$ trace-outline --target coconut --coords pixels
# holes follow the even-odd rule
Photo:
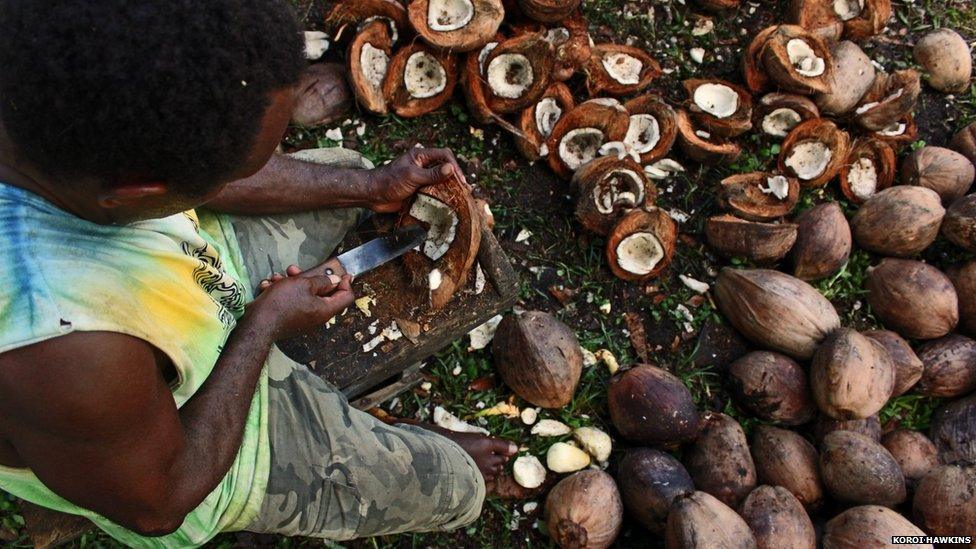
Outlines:
[[[370,112],[377,114],[386,114],[388,110],[382,87],[392,53],[392,40],[389,33],[389,26],[383,21],[375,20],[362,28],[351,43],[347,57],[349,65],[349,78],[352,89],[360,105]]]
[[[525,34],[501,42],[489,52],[483,63],[483,73],[488,106],[494,112],[505,114],[521,111],[537,102],[546,93],[553,67],[553,56],[552,47],[541,35]]]
[[[770,34],[761,51],[760,56],[763,65],[771,81],[779,86],[784,91],[806,95],[817,93],[830,93],[832,86],[833,68],[832,56],[825,42],[819,37],[800,26],[794,25],[781,25]]]
[[[398,116],[409,118],[420,116],[438,109],[450,99],[457,81],[457,60],[451,55],[438,53],[419,43],[413,43],[400,49],[390,61],[386,76],[383,82],[383,93],[387,103]]]
[[[690,79],[683,82],[688,97],[687,110],[696,126],[719,137],[734,137],[752,129],[752,97],[746,89],[727,81],[715,79]]]
[[[849,135],[840,129],[832,122],[821,119],[811,119],[796,126],[788,135],[782,145],[779,157],[779,168],[782,173],[798,178],[802,186],[809,188],[824,186],[838,174],[849,154],[851,145]]]
[[[676,118],[679,141],[682,151],[693,160],[706,164],[728,164],[734,162],[741,154],[742,150],[740,146],[734,142],[726,140],[699,129],[694,126],[686,110],[677,110]]]
[[[840,319],[830,302],[814,288],[801,280],[777,271],[758,269],[740,269],[723,268],[713,289],[719,309],[736,329],[759,346],[784,353],[795,358],[806,359],[811,357],[816,347],[832,332],[840,326]]]
[[[576,205],[575,209],[576,217],[586,229],[597,234],[608,235],[619,219],[630,210],[651,205],[657,193],[657,189],[647,178],[640,166],[628,158],[621,159],[611,156],[596,159],[586,164],[573,175],[572,188]]]
[[[864,505],[850,508],[828,521],[823,532],[822,542],[824,549],[857,549],[873,547],[890,547],[895,536],[926,536],[924,532],[907,519],[889,508],[875,505]],[[931,549],[932,545],[919,544],[914,547]]]
[[[794,276],[802,280],[816,280],[831,276],[840,271],[847,262],[852,248],[852,237],[849,225],[839,205],[835,202],[821,203],[802,213],[795,221],[797,225],[797,238],[791,252]]]
[[[906,500],[906,488],[904,479],[898,464],[890,453],[879,443],[861,434],[851,431],[838,430],[826,435],[822,443],[819,463],[824,484],[830,494],[837,500],[857,504],[871,504],[891,507]]]
[[[657,447],[672,448],[695,439],[699,432],[699,417],[691,393],[678,378],[663,370],[649,365],[639,365],[616,374],[610,380],[608,391],[608,408],[614,425],[622,436],[633,443]],[[656,418],[652,422],[647,418]]]
[[[676,249],[677,235],[677,226],[671,217],[664,211],[658,208],[651,208],[647,210],[635,209],[624,215],[613,227],[607,240],[606,255],[611,271],[619,278],[630,281],[643,281],[660,275],[670,263]]]
[[[353,98],[345,77],[346,68],[337,63],[316,63],[308,66],[302,74],[298,87],[300,91],[291,119],[294,124],[306,127],[314,127],[332,123],[346,116],[353,104]]]
[[[927,342],[918,348],[918,357],[924,365],[924,372],[916,387],[916,393],[933,397],[946,397],[950,398],[962,396],[976,389],[976,341],[961,335],[951,334],[941,338]]]
[[[950,269],[946,273],[951,280],[958,296],[959,314],[959,325],[961,330],[971,335],[976,335],[976,261],[971,261]]]
[[[537,21],[545,23],[556,23],[565,19],[579,8],[582,0],[518,0],[518,5],[522,12],[529,17]]]
[[[834,76],[834,85],[828,93],[815,94],[814,99],[822,114],[836,116],[847,114],[854,109],[860,100],[873,84],[876,74],[876,70],[870,59],[857,44],[849,41],[842,41],[832,47],[832,69]]]
[[[883,346],[892,360],[895,368],[895,382],[892,397],[901,396],[916,384],[921,377],[924,369],[922,362],[906,341],[894,332],[885,330],[864,331],[864,336],[875,341]]]
[[[418,34],[430,45],[443,50],[465,52],[479,49],[493,39],[502,22],[505,12],[501,0],[411,0],[407,6],[409,21]]]
[[[916,61],[922,68],[927,75],[928,84],[939,91],[947,93],[961,93],[967,90],[972,74],[972,55],[969,47],[965,40],[954,30],[946,28],[941,28],[929,32],[918,41],[914,48],[914,56]]]
[[[524,313],[507,315],[498,326],[493,342],[494,364],[504,382],[518,395],[534,405],[546,408],[561,408],[571,401],[581,375],[583,359],[578,340],[571,329],[551,315],[540,311],[530,311]]]
[[[701,418],[701,430],[698,438],[685,452],[685,463],[697,489],[709,493],[728,506],[735,508],[755,487],[757,483],[756,471],[745,434],[738,422],[727,415],[716,412],[705,412]]]
[[[670,549],[703,549],[720,547],[724,549],[756,549],[756,541],[747,523],[733,510],[706,492],[697,491],[677,499],[668,517],[665,538],[666,547]]]
[[[918,136],[918,130],[913,116],[909,114],[884,129],[874,132],[869,132],[867,135],[872,138],[878,139],[884,141],[894,148],[896,151],[916,141]]]
[[[908,257],[918,254],[930,245],[938,237],[940,225],[946,212],[937,193],[927,188],[912,186],[895,186],[879,192],[867,200],[858,210],[852,220],[851,225],[854,238],[858,245],[865,249],[879,254],[898,257]]]
[[[917,487],[913,503],[913,511],[918,523],[930,536],[949,536],[970,535],[976,531],[976,464],[957,464],[938,467],[924,476]]]
[[[353,2],[337,2],[326,17],[326,27],[334,30],[335,41],[341,40],[344,35],[350,35],[354,32],[361,32],[367,26],[374,21],[382,21],[387,25],[392,42],[396,42],[401,34],[410,32],[407,11],[401,3],[395,0],[360,0]],[[347,32],[350,28],[353,32]]]
[[[640,163],[646,164],[655,162],[665,157],[670,151],[677,137],[677,131],[676,112],[661,97],[655,94],[647,94],[634,98],[624,104],[630,116],[630,122],[624,142],[631,150],[640,156]]]
[[[461,68],[461,86],[465,97],[469,113],[479,122],[486,125],[498,122],[509,131],[513,130],[505,126],[509,123],[489,107],[488,102],[487,82],[484,74],[485,62],[488,56],[505,38],[499,34],[491,41],[478,50],[467,53],[464,58],[464,62]]]
[[[556,442],[547,449],[546,460],[547,467],[555,473],[569,473],[581,470],[587,467],[592,463],[590,457],[586,452],[574,445],[564,442]]]
[[[513,479],[521,486],[528,489],[534,489],[540,487],[544,482],[547,474],[545,468],[537,457],[523,455],[515,459],[513,463]]]
[[[636,448],[627,452],[617,467],[617,477],[624,505],[628,513],[643,526],[653,533],[659,535],[663,533],[669,511],[677,498],[693,494],[695,488],[691,477],[679,461],[667,453],[647,448]]]
[[[828,337],[813,355],[810,383],[813,397],[822,412],[836,419],[862,419],[877,413],[887,402],[893,392],[895,377],[895,368],[892,360],[883,346],[851,329],[841,327]]]
[[[758,487],[750,493],[743,503],[739,512],[750,528],[755,536],[758,547],[765,548],[813,549],[817,547],[816,536],[812,522],[800,502],[785,487],[764,485]]]
[[[936,447],[922,432],[907,429],[898,429],[885,434],[880,443],[891,453],[901,470],[909,489],[914,489],[918,481],[930,471],[939,466],[938,453]]]
[[[868,293],[867,299],[872,310],[887,327],[908,338],[923,339],[933,339],[941,337],[953,330],[958,322],[958,299],[950,280],[936,268],[918,261],[885,258],[876,266],[869,268],[866,286]]]
[[[953,243],[969,251],[976,251],[976,194],[971,194],[957,200],[948,208],[942,226],[942,234]]]
[[[761,264],[769,264],[777,262],[788,254],[797,237],[797,225],[790,223],[770,223],[748,221],[727,214],[710,217],[705,223],[705,234],[709,245],[723,257],[743,257],[754,263]]]
[[[553,128],[546,145],[550,168],[559,176],[568,180],[576,170],[599,155],[599,149],[607,142],[622,141],[626,136],[630,121],[628,113],[620,103],[611,99],[595,99],[581,103],[560,118]]]
[[[896,164],[896,159],[894,151],[886,142],[873,138],[858,138],[854,143],[846,163],[841,168],[839,176],[841,190],[850,201],[856,204],[861,204],[878,192],[890,187],[895,178]]]
[[[777,26],[771,26],[760,31],[750,43],[746,51],[742,57],[743,63],[743,75],[748,89],[754,93],[758,93],[769,87],[770,82],[765,70],[763,69],[761,55],[766,42],[772,34],[777,30]]]
[[[513,26],[513,33],[517,35],[523,33],[542,33],[544,39],[552,45],[555,51],[554,68],[551,76],[553,80],[561,82],[570,79],[590,58],[592,45],[588,31],[588,23],[580,11],[576,10],[569,16],[547,25],[536,23],[521,23]]]
[[[902,162],[901,181],[903,185],[917,185],[931,189],[938,193],[944,205],[949,205],[966,194],[976,177],[976,171],[972,162],[961,154],[946,148],[931,146],[926,146],[916,150]]]
[[[967,157],[971,162],[976,163],[976,122],[973,122],[955,134],[949,144],[951,148]]]
[[[948,464],[962,461],[976,464],[976,394],[968,396],[942,405],[933,413],[929,436],[936,446],[940,461],[944,464]]]
[[[782,486],[791,492],[805,508],[812,511],[820,507],[824,496],[824,491],[818,464],[818,454],[813,445],[796,432],[785,429],[763,425],[757,425],[754,430],[751,449],[759,481],[763,484]]]
[[[887,129],[914,111],[920,91],[920,78],[918,72],[911,69],[895,71],[890,75],[883,73],[878,73],[871,87],[862,98],[854,113],[854,119],[856,123],[865,129],[878,132]]]
[[[758,418],[788,425],[798,425],[806,423],[813,417],[815,410],[805,372],[799,364],[785,355],[764,351],[754,351],[733,362],[729,367],[729,376],[737,402]]]
[[[611,476],[600,470],[589,470],[576,473],[560,481],[549,494],[546,500],[544,510],[544,518],[550,536],[556,544],[563,548],[576,548],[601,549],[611,546],[619,533],[623,518],[623,506],[619,491]]]
[[[530,161],[534,161],[551,152],[546,148],[546,143],[556,124],[565,114],[572,110],[575,104],[570,90],[561,81],[550,85],[539,100],[523,110],[520,119],[519,126],[522,135],[516,135],[516,144],[522,154]]]
[[[816,105],[809,99],[801,95],[789,94],[775,92],[764,95],[758,102],[754,111],[754,120],[753,125],[759,127],[765,136],[778,139],[785,138],[792,129],[801,122],[819,117],[819,111]]]
[[[799,184],[796,179],[769,172],[752,172],[728,176],[720,182],[720,198],[724,206],[741,218],[756,221],[763,221],[782,217],[790,213],[796,205],[799,197]]]
[[[892,8],[890,0],[834,0],[834,8],[844,23],[844,37],[851,40],[860,41],[880,33],[892,15]]]
[[[636,47],[607,43],[591,47],[591,55],[584,67],[587,76],[586,85],[590,97],[598,97],[604,95],[621,96],[636,93],[648,87],[653,80],[662,74],[660,66],[647,52]]]
[[[787,21],[800,26],[815,34],[824,40],[830,42],[838,40],[842,35],[844,28],[844,22],[833,7],[833,0],[792,0],[788,3],[787,12]]]
[[[817,444],[821,444],[823,440],[829,433],[840,430],[857,432],[875,441],[880,442],[881,434],[881,428],[880,421],[877,415],[862,419],[846,420],[839,420],[831,418],[824,414],[820,414],[814,424],[814,438]]]

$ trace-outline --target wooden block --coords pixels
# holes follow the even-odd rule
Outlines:
[[[95,528],[94,524],[84,517],[54,511],[25,501],[21,501],[21,509],[25,522],[25,527],[34,547],[38,549],[45,549],[59,546],[74,540]]]

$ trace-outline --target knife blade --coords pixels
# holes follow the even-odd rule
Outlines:
[[[349,250],[326,262],[326,274],[348,274],[354,277],[358,276],[392,260],[421,245],[427,237],[427,230],[420,226],[405,227]]]

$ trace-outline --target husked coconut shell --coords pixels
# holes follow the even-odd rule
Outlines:
[[[629,281],[643,281],[660,275],[669,265],[675,252],[677,239],[677,227],[674,220],[664,211],[657,207],[646,210],[636,209],[623,216],[613,227],[607,240],[606,253],[608,264],[616,277]]]
[[[747,523],[733,510],[706,492],[697,491],[692,494],[678,498],[668,517],[665,535],[665,544],[668,549],[703,549],[720,547],[724,549],[757,549],[756,541]]]
[[[603,95],[621,96],[636,93],[648,87],[653,80],[662,74],[660,66],[646,51],[630,46],[609,43],[596,45],[591,48],[591,55],[585,66],[587,90],[591,98]]]
[[[850,152],[851,145],[850,136],[832,122],[821,119],[811,119],[796,126],[788,135],[782,144],[778,162],[780,172],[793,177],[797,177],[804,188],[812,188],[824,186],[839,173]]]
[[[737,402],[758,418],[788,425],[799,425],[810,421],[815,413],[815,409],[804,369],[792,359],[782,354],[765,351],[753,351],[733,362],[729,367],[729,376]]]
[[[913,116],[909,114],[884,129],[866,134],[870,137],[884,141],[894,148],[896,151],[916,141],[918,136],[918,130]]]
[[[754,93],[758,93],[766,89],[770,86],[770,81],[762,65],[761,53],[766,42],[772,34],[777,30],[777,26],[773,25],[762,30],[753,38],[742,57],[743,69],[743,76],[747,87]]]
[[[408,20],[407,11],[401,3],[396,0],[359,0],[352,2],[337,2],[326,17],[326,27],[334,30],[333,36],[337,42],[345,37],[361,31],[372,22],[378,20],[384,22],[388,27],[392,42],[397,42],[400,37],[411,33],[411,28]]]
[[[819,456],[815,447],[802,436],[794,431],[765,425],[757,425],[752,436],[752,453],[759,481],[763,484],[781,486],[790,491],[807,510],[813,511],[821,506],[824,495],[824,490],[819,469]]]
[[[819,117],[819,111],[817,107],[809,98],[799,95],[774,92],[766,94],[759,100],[754,109],[754,120],[753,125],[761,130],[765,136],[778,139],[785,138],[792,129],[801,122]]]
[[[952,464],[939,467],[929,472],[919,483],[913,501],[913,513],[920,526],[931,536],[957,536],[964,532],[968,535],[976,531],[976,464]]]
[[[814,437],[817,444],[821,444],[826,436],[832,432],[841,430],[857,432],[875,441],[880,442],[881,434],[881,428],[880,421],[877,415],[862,419],[844,420],[838,420],[830,417],[824,414],[820,414],[814,424]]]
[[[827,338],[814,354],[810,369],[811,377],[810,383],[814,400],[822,412],[836,419],[862,419],[875,414],[886,404],[894,389],[895,371],[893,362],[882,345],[849,328],[840,328]]]
[[[526,34],[500,42],[486,57],[482,71],[489,108],[495,112],[506,114],[520,111],[538,101],[546,91],[553,68],[553,47],[539,34]]]
[[[891,507],[905,501],[907,493],[904,478],[898,464],[890,453],[879,443],[857,432],[840,430],[832,432],[825,436],[821,446],[820,459],[820,468],[824,484],[831,495],[837,500],[855,504],[871,504]]]
[[[721,201],[725,207],[732,210],[739,218],[755,221],[763,221],[775,219],[789,214],[797,204],[799,197],[799,184],[797,180],[773,173],[761,172],[751,172],[732,175],[722,180],[719,189]]]
[[[593,99],[580,104],[562,116],[553,128],[546,145],[550,167],[558,176],[568,180],[577,169],[598,156],[600,148],[607,142],[623,141],[628,130],[630,121],[627,111],[618,101],[611,99]]]
[[[951,29],[941,28],[929,32],[918,41],[913,49],[915,59],[927,75],[928,84],[939,91],[947,93],[961,93],[967,91],[972,75],[972,55],[968,44],[958,33]]]
[[[941,229],[943,236],[960,247],[969,251],[976,251],[976,194],[971,194],[957,200],[950,205],[946,213]]]
[[[854,238],[858,245],[865,249],[879,254],[898,257],[908,257],[918,254],[934,242],[937,237],[945,212],[938,194],[930,189],[922,187],[898,185],[879,192],[870,197],[856,212],[851,223]]]
[[[829,93],[832,87],[833,69],[832,55],[825,42],[818,36],[797,25],[780,25],[768,38],[760,53],[762,63],[771,81],[785,91],[807,95],[817,93]]]
[[[665,448],[674,448],[697,437],[699,432],[699,415],[690,392],[677,377],[661,369],[647,365],[638,365],[614,375],[609,382],[608,395],[608,407],[613,424],[624,438],[636,444]],[[657,418],[648,422],[647,418]]]
[[[858,45],[850,41],[841,41],[832,47],[832,65],[834,85],[828,93],[819,93],[815,95],[814,99],[822,114],[835,116],[844,115],[853,110],[871,87],[875,80],[876,70],[870,59],[861,49]]]
[[[649,93],[630,100],[624,105],[630,116],[630,123],[624,142],[631,150],[640,156],[640,163],[645,164],[652,163],[665,157],[670,151],[677,137],[677,127],[676,114],[673,108],[669,105],[658,95]]]
[[[518,0],[518,6],[525,15],[537,21],[545,23],[556,23],[561,21],[577,10],[581,4],[581,0]]]
[[[392,41],[389,31],[389,27],[384,21],[376,20],[363,27],[351,42],[347,57],[349,65],[349,78],[352,89],[360,105],[370,112],[381,115],[386,114],[388,110],[382,87],[383,81],[386,75],[392,53]]]
[[[618,484],[625,508],[630,515],[651,532],[659,535],[663,534],[668,514],[677,498],[692,494],[695,490],[692,478],[681,463],[671,455],[661,451],[645,448],[636,448],[627,452],[621,460],[617,469]]]
[[[604,235],[609,234],[619,219],[630,210],[651,206],[658,190],[646,177],[641,166],[627,158],[621,159],[611,156],[598,158],[586,164],[574,174],[572,181],[576,217],[586,229],[597,234]]]
[[[802,280],[815,280],[832,276],[841,270],[849,258],[852,246],[852,237],[849,225],[839,205],[835,201],[817,205],[798,216],[795,221],[797,225],[797,238],[791,252],[794,268],[793,275]]]
[[[924,372],[916,387],[916,392],[927,396],[952,398],[962,396],[976,389],[976,341],[961,335],[952,334],[926,343],[919,347],[918,356],[924,366]]]
[[[516,144],[522,154],[530,161],[534,161],[551,153],[545,145],[557,122],[567,113],[572,110],[575,104],[570,90],[561,81],[550,85],[539,100],[522,111],[519,126],[523,136],[516,136]]]
[[[479,122],[486,125],[502,121],[501,116],[489,107],[488,100],[487,82],[484,74],[485,62],[488,56],[506,37],[499,34],[491,41],[478,50],[466,53],[461,70],[461,85],[466,101],[469,113]]]
[[[856,204],[861,204],[878,192],[891,186],[895,178],[896,160],[894,150],[884,141],[870,137],[856,139],[847,160],[840,172],[840,187],[845,196],[852,202]]]
[[[938,193],[944,205],[949,205],[966,194],[972,185],[976,174],[973,163],[961,154],[946,148],[931,146],[925,146],[915,151],[904,159],[901,168],[901,182],[905,185],[917,185],[931,189]]]
[[[888,328],[907,338],[922,339],[933,339],[941,337],[953,330],[958,322],[958,299],[950,280],[939,270],[920,261],[886,258],[876,266],[869,268],[866,285],[868,292],[867,300],[872,310]]]
[[[800,502],[785,487],[764,485],[758,487],[750,493],[743,503],[739,512],[749,526],[756,538],[759,548],[815,549],[817,545],[813,524]]]
[[[815,34],[826,41],[837,41],[841,36],[844,29],[844,22],[833,8],[833,0],[791,0],[787,5],[787,21],[800,26]]]
[[[918,481],[931,470],[939,466],[938,453],[936,448],[932,441],[921,432],[908,429],[898,429],[885,434],[882,438],[881,443],[892,455],[900,467],[909,489],[914,489]]]
[[[741,154],[742,150],[740,146],[734,142],[726,140],[694,126],[687,112],[680,108],[676,113],[676,117],[679,141],[682,151],[692,160],[706,164],[728,164],[734,162]]]
[[[726,257],[742,257],[759,264],[769,264],[777,262],[788,254],[797,237],[797,225],[790,223],[769,223],[744,220],[725,214],[709,218],[705,225],[705,235],[710,246],[717,252]]]
[[[959,314],[959,328],[970,335],[976,335],[976,261],[970,261],[950,269],[946,273],[951,280],[958,296]]]
[[[922,376],[924,369],[922,362],[906,341],[893,331],[885,330],[864,331],[864,336],[875,341],[883,346],[892,360],[895,368],[895,384],[892,393],[892,398],[903,394],[913,387]]]
[[[346,68],[337,63],[316,63],[308,66],[302,75],[298,85],[300,92],[291,119],[294,124],[306,127],[314,127],[332,123],[347,115],[353,104],[353,98],[345,77]]]
[[[550,537],[562,548],[582,548],[603,549],[611,546],[620,532],[623,519],[623,506],[619,491],[611,476],[601,470],[588,470],[578,472],[560,481],[547,496],[544,509],[544,517]]]
[[[976,394],[941,405],[933,414],[930,430],[930,437],[936,446],[941,463],[948,464],[964,461],[976,464]]]
[[[688,96],[687,110],[696,126],[720,137],[734,137],[752,129],[752,97],[746,89],[727,81],[715,79],[690,79],[682,82]]]
[[[889,547],[894,536],[925,536],[925,533],[900,514],[886,507],[875,505],[864,505],[850,508],[828,521],[823,532],[822,542],[824,549],[862,549],[872,547]],[[923,545],[919,544],[912,547],[931,549],[932,545]]]
[[[760,269],[739,269],[723,268],[713,289],[719,309],[736,329],[759,346],[778,351],[798,359],[809,359],[813,354],[815,349],[826,337],[840,326],[840,319],[830,302],[812,286],[794,277],[777,271]]]
[[[858,125],[868,130],[879,131],[887,129],[914,111],[920,91],[920,78],[918,72],[910,69],[895,72],[889,75],[884,73],[878,73],[871,87],[862,98],[854,113],[854,118]]]
[[[571,401],[581,375],[583,358],[577,337],[570,328],[548,313],[537,311],[530,311],[520,314],[511,314],[505,317],[498,326],[493,342],[494,364],[503,380],[514,392],[527,401],[537,406],[556,409],[566,405]]]
[[[976,122],[973,122],[955,134],[949,144],[951,148],[967,157],[971,162],[976,163]]]
[[[398,50],[391,60],[383,84],[383,93],[389,106],[399,116],[406,118],[417,117],[431,112],[443,106],[451,97],[457,81],[457,64],[454,56],[437,52],[418,42],[405,46]]]
[[[736,420],[724,414],[716,412],[707,412],[702,415],[700,435],[686,451],[685,462],[697,488],[714,496],[727,505],[734,508],[754,489],[757,483],[755,467],[744,431]]]
[[[834,2],[834,10],[844,22],[844,37],[851,40],[860,41],[880,33],[892,16],[892,8],[890,0],[840,0]]]
[[[457,52],[466,52],[481,48],[495,36],[503,20],[505,12],[501,0],[410,0],[407,8],[409,21],[420,37],[429,44],[437,48]]]

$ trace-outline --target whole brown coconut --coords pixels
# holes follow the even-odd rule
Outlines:
[[[453,55],[440,53],[419,42],[415,42],[398,50],[390,61],[383,83],[383,93],[390,108],[399,116],[406,118],[417,117],[431,112],[443,106],[451,97],[457,81],[457,62]]]
[[[561,408],[571,401],[581,375],[583,359],[577,337],[570,328],[548,313],[537,311],[532,311],[519,314],[511,314],[505,317],[498,326],[493,342],[494,365],[504,381],[515,393],[532,404],[546,408]]]
[[[598,156],[600,147],[607,142],[622,141],[626,136],[630,123],[630,118],[625,108],[616,100],[604,98],[585,101],[563,115],[554,126],[546,144],[549,167],[560,177],[568,180],[577,169]]]
[[[630,46],[615,44],[599,44],[591,47],[591,57],[584,67],[587,76],[586,85],[590,97],[598,97],[604,95],[621,96],[636,93],[648,87],[654,79],[662,74],[661,67],[646,51]]]
[[[898,429],[885,434],[882,438],[881,443],[892,455],[898,464],[905,478],[909,490],[913,490],[917,483],[931,470],[939,466],[938,452],[933,442],[921,432],[908,429]]]
[[[825,42],[819,37],[799,25],[781,25],[770,34],[761,51],[760,56],[762,63],[771,81],[779,86],[782,90],[803,95],[818,93],[827,93],[831,91],[833,82],[832,56]]]
[[[831,432],[842,430],[856,432],[865,436],[875,441],[880,442],[881,436],[881,428],[880,421],[877,415],[862,419],[846,420],[839,420],[831,418],[827,415],[821,414],[814,423],[814,439],[818,445],[822,443],[824,438]]]
[[[944,205],[949,205],[966,194],[972,185],[976,172],[973,163],[961,154],[946,148],[930,146],[925,146],[915,151],[904,159],[901,168],[901,181],[903,185],[916,185],[928,188],[938,193]]]
[[[809,98],[799,95],[774,92],[765,95],[759,100],[754,109],[754,118],[753,125],[759,128],[765,136],[778,139],[785,138],[794,127],[803,121],[820,117],[818,107]]]
[[[624,141],[636,154],[640,155],[640,161],[644,164],[650,163],[665,157],[671,149],[678,135],[676,115],[675,110],[659,96],[653,93],[649,93],[632,99],[625,103],[625,107],[630,115],[630,123],[626,137]]]
[[[917,42],[914,48],[914,56],[916,61],[923,69],[927,76],[928,84],[939,91],[946,93],[959,93],[964,92],[968,89],[972,73],[972,55],[968,44],[959,34],[949,28],[941,28],[928,33]]]
[[[782,354],[764,351],[754,351],[738,359],[729,366],[729,376],[737,402],[757,418],[789,425],[799,425],[810,421],[815,413],[815,409],[804,369],[794,360]]]
[[[918,484],[913,501],[913,512],[917,522],[931,536],[946,536],[971,535],[976,531],[976,465],[970,464],[942,465],[929,472]]]
[[[832,122],[822,119],[811,119],[797,125],[788,135],[782,145],[778,161],[779,170],[783,173],[799,179],[802,186],[806,188],[822,187],[838,175],[850,152],[851,143],[849,135]]]
[[[831,417],[838,419],[862,419],[875,414],[886,404],[891,395],[895,380],[895,368],[892,360],[882,345],[849,328],[841,328],[832,333],[814,353],[810,370],[812,395],[820,410]]]
[[[875,78],[876,70],[870,59],[856,43],[848,41],[842,41],[833,46],[832,51],[834,80],[835,84],[828,93],[814,95],[814,99],[822,114],[835,116],[844,115],[853,110],[867,91],[871,88]],[[812,0],[820,3],[824,0]]]
[[[550,85],[539,100],[523,110],[519,120],[519,127],[522,135],[515,135],[515,142],[520,152],[530,161],[536,161],[542,156],[549,154],[546,143],[557,122],[567,113],[572,110],[575,104],[571,92],[561,81]]]
[[[316,63],[308,66],[302,74],[298,87],[300,91],[292,116],[292,122],[297,125],[307,127],[314,127],[332,123],[347,115],[353,104],[353,96],[345,78],[346,68],[337,63]]]
[[[838,500],[856,504],[873,504],[891,507],[906,500],[906,488],[904,479],[898,464],[890,453],[879,443],[859,433],[841,430],[832,432],[825,437],[821,446],[820,461],[820,470],[824,484],[830,494]]]
[[[504,18],[505,12],[501,0],[463,0],[456,2],[449,2],[442,0],[410,0],[407,7],[409,21],[420,37],[433,46],[447,51],[466,52],[481,48],[495,36]]]
[[[728,164],[733,162],[742,154],[742,148],[736,143],[712,134],[695,126],[685,110],[679,109],[676,113],[676,118],[678,133],[678,141],[682,151],[691,159],[706,164]]]
[[[894,149],[886,142],[877,138],[867,137],[857,139],[854,143],[846,163],[840,170],[840,187],[845,196],[853,203],[860,204],[873,196],[878,192],[891,186],[895,178],[896,160]]]
[[[962,396],[976,389],[976,341],[961,335],[952,334],[926,343],[918,348],[918,356],[924,365],[924,372],[916,387],[916,392],[927,396],[952,398]]]
[[[702,415],[700,434],[693,444],[686,450],[685,461],[696,488],[712,495],[727,505],[734,508],[757,486],[756,471],[745,434],[738,422],[727,415],[716,412],[707,412]]]
[[[958,300],[951,282],[941,271],[927,264],[917,261],[889,258],[885,258],[876,266],[869,268],[866,286],[868,293],[867,300],[872,310],[886,326],[906,338],[923,339],[933,339],[941,337],[953,330],[958,322]]]
[[[950,278],[957,293],[959,308],[959,328],[970,335],[976,335],[976,261],[969,261],[959,266],[951,268],[946,273]]]
[[[620,159],[615,156],[606,156],[594,160],[584,165],[574,174],[571,185],[575,203],[576,217],[587,230],[602,235],[609,234],[618,220],[631,210],[651,206],[658,190],[647,178],[641,166],[628,158]]]
[[[677,227],[674,221],[664,210],[655,207],[647,210],[635,209],[624,215],[614,226],[609,235],[606,246],[606,255],[609,267],[616,277],[629,281],[643,281],[660,275],[669,265],[675,252],[677,239]]]
[[[775,263],[787,255],[792,247],[797,237],[797,225],[790,223],[772,223],[748,221],[727,214],[710,217],[705,223],[705,234],[709,245],[723,257],[741,257],[758,264],[770,264]]]
[[[688,97],[687,104],[687,111],[696,125],[708,132],[720,137],[735,137],[752,129],[752,99],[750,93],[745,88],[724,80],[712,79],[690,79],[682,82]]]
[[[724,549],[757,549],[756,541],[748,525],[736,512],[708,493],[697,491],[690,495],[678,498],[675,502],[671,512],[668,517],[664,543],[668,549],[703,549],[720,547]]]
[[[656,447],[673,448],[697,438],[700,426],[699,416],[691,393],[678,378],[663,370],[649,365],[638,365],[613,376],[609,382],[608,395],[608,407],[613,424],[624,438],[634,443]]]
[[[667,518],[675,499],[694,493],[695,489],[692,479],[682,464],[669,454],[656,450],[645,448],[637,448],[629,451],[620,462],[617,471],[617,478],[625,509],[634,518],[643,526],[656,535],[663,534]]]
[[[764,485],[758,487],[750,493],[743,503],[739,512],[754,534],[759,549],[812,549],[817,547],[815,531],[812,522],[801,504],[785,487]]]
[[[949,240],[960,247],[969,251],[976,251],[976,194],[971,194],[957,200],[948,208],[942,226],[942,234]]]
[[[728,176],[720,182],[720,196],[723,205],[743,219],[755,221],[766,221],[782,217],[790,213],[795,207],[799,198],[799,182],[794,178],[789,178],[774,173],[760,172],[751,172]]]
[[[945,464],[963,461],[976,464],[976,394],[974,394],[943,405],[934,412],[930,432],[930,436],[938,451],[940,461]]]
[[[519,112],[541,99],[549,85],[554,60],[552,46],[541,34],[525,34],[502,41],[490,51],[484,61],[482,70],[488,106],[493,112],[504,114]]]
[[[811,357],[816,347],[832,332],[840,326],[840,320],[832,304],[810,285],[798,279],[778,271],[758,269],[750,270],[739,270],[724,268],[720,274],[714,287],[717,304],[722,313],[738,331],[760,346],[784,353],[795,358],[806,359]]]
[[[939,229],[946,212],[937,193],[930,189],[923,187],[900,185],[879,192],[868,199],[858,210],[854,216],[851,223],[854,238],[858,245],[865,249],[879,254],[898,257],[908,257],[918,254],[934,242],[939,233]]]
[[[866,130],[877,131],[882,131],[914,111],[920,91],[920,77],[917,71],[907,69],[894,72],[890,75],[883,73],[877,74],[875,81],[863,97],[855,111],[855,121]]]
[[[549,534],[559,547],[567,549],[601,549],[611,546],[619,533],[623,518],[623,506],[619,491],[611,476],[600,470],[584,470],[576,473],[560,481],[548,495],[545,503],[544,516]]]
[[[827,522],[823,534],[822,543],[824,549],[862,549],[880,547],[893,547],[891,543],[893,536],[925,536],[924,532],[907,519],[889,508],[875,505],[865,505],[848,509]],[[930,544],[911,545],[920,548],[932,548]]]
[[[951,148],[967,157],[971,162],[976,163],[976,122],[973,122],[954,135],[949,144]]]
[[[769,426],[761,425],[756,427],[752,436],[752,453],[759,481],[764,484],[782,486],[791,492],[806,509],[813,511],[821,506],[824,495],[824,490],[819,469],[819,456],[814,446],[799,434],[793,431]]]
[[[374,20],[363,27],[350,44],[347,56],[349,67],[349,79],[351,87],[360,105],[370,112],[377,114],[386,114],[388,109],[382,88],[382,83],[386,74],[392,51],[392,42],[389,27],[384,20]]]
[[[801,214],[796,220],[797,226],[797,238],[791,252],[794,269],[794,276],[802,280],[815,280],[832,276],[841,270],[849,258],[852,246],[852,236],[848,222],[838,203],[828,202],[817,205]]]
[[[892,360],[895,368],[895,381],[892,398],[903,394],[913,387],[922,376],[924,365],[910,346],[903,338],[894,332],[887,330],[864,331],[863,335],[875,341],[883,346]]]

